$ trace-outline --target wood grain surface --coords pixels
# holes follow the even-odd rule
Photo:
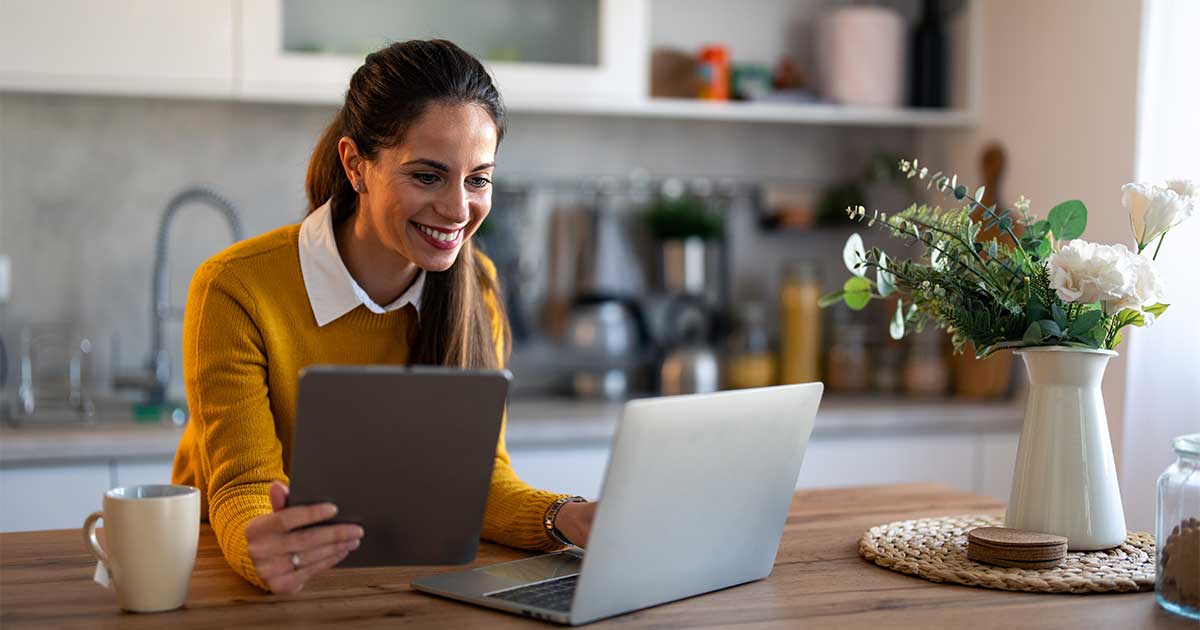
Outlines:
[[[1152,593],[1101,595],[1024,594],[933,583],[874,566],[857,555],[856,541],[867,528],[887,522],[928,516],[1001,512],[1001,502],[937,485],[901,485],[881,487],[799,491],[793,503],[774,571],[768,579],[598,622],[588,627],[657,628],[699,627],[808,628],[971,628],[1111,628],[1118,629],[1175,628],[1195,630],[1196,624],[1158,609]],[[415,576],[456,569],[443,567],[336,569],[315,577],[301,593],[285,597],[261,592],[236,576],[223,560],[210,529],[204,525],[186,607],[166,614],[120,613],[111,594],[92,581],[95,562],[76,530],[0,534],[0,625],[4,628],[115,628],[384,627],[434,627],[465,628],[554,627],[544,623],[412,592],[407,583]],[[482,544],[476,565],[526,557],[526,553],[490,544]]]

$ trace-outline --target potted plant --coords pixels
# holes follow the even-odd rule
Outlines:
[[[1194,183],[1174,180],[1161,185],[1126,184],[1122,200],[1130,215],[1136,251],[1123,244],[1106,245],[1081,240],[1087,224],[1087,209],[1079,199],[1059,203],[1040,221],[1029,215],[1029,201],[1022,196],[1012,210],[982,204],[983,188],[973,194],[952,175],[930,172],[916,161],[901,160],[900,171],[955,202],[949,209],[917,203],[893,215],[858,206],[846,209],[851,218],[921,246],[923,255],[915,259],[892,259],[877,247],[866,251],[858,234],[849,237],[842,255],[852,274],[841,291],[822,297],[823,307],[842,302],[856,310],[873,300],[899,294],[899,301],[889,329],[894,339],[931,324],[948,331],[957,352],[970,341],[981,358],[1003,349],[1015,349],[1025,364],[1031,383],[1006,520],[1010,527],[1065,535],[1072,550],[1106,549],[1123,543],[1126,531],[1100,387],[1101,378],[1126,326],[1148,326],[1167,309],[1154,261],[1168,231],[1195,213],[1200,203]],[[995,226],[1002,237],[980,240],[980,232]]]
[[[645,208],[643,217],[650,234],[658,244],[663,287],[667,291],[695,295],[703,294],[710,280],[706,273],[711,266],[709,259],[715,253],[711,245],[722,237],[722,217],[708,208],[702,199],[688,195],[664,196],[656,200]]]

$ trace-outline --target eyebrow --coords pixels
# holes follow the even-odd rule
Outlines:
[[[450,169],[446,164],[430,159],[424,158],[418,158],[401,164],[405,166],[416,164],[422,164],[447,173]],[[475,166],[470,172],[476,172],[490,168],[495,166],[494,162],[489,162]]]

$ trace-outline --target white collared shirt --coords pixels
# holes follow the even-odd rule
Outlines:
[[[303,220],[299,234],[299,256],[302,276],[316,322],[320,328],[362,305],[366,306],[372,313],[381,314],[397,310],[412,304],[419,314],[421,297],[426,273],[421,269],[408,289],[397,299],[388,305],[382,307],[375,303],[353,278],[344,264],[337,247],[333,226],[330,203],[326,202]]]

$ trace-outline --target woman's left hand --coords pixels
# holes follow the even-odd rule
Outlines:
[[[596,508],[599,503],[593,502],[571,502],[563,505],[555,517],[554,526],[561,534],[578,547],[586,548]]]

